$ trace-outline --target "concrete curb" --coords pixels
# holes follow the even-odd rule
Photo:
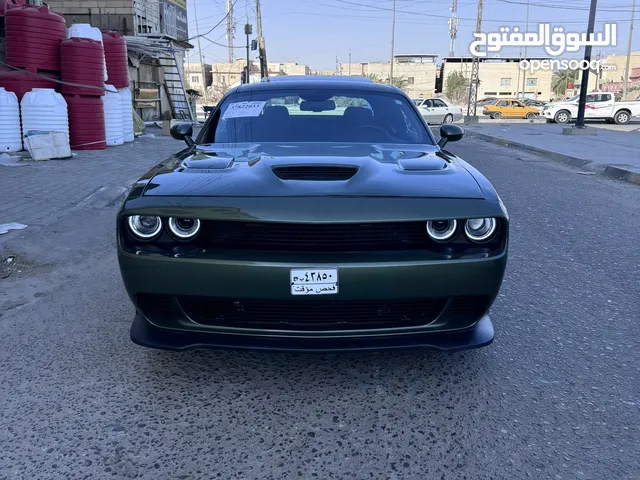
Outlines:
[[[499,145],[512,147],[549,158],[557,162],[570,165],[574,167],[581,168],[590,171],[594,171],[608,177],[628,182],[633,184],[640,185],[640,173],[633,171],[625,165],[607,165],[602,168],[595,169],[585,168],[592,163],[590,160],[559,153],[548,150],[509,140],[499,137],[466,129],[465,132],[468,136],[481,139]]]

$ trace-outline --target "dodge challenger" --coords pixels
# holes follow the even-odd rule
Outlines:
[[[171,136],[186,143],[185,148],[148,171],[131,187],[117,215],[117,255],[124,285],[136,311],[129,336],[138,345],[162,349],[225,348],[301,352],[329,352],[411,348],[458,350],[488,346],[494,339],[494,329],[488,313],[500,289],[507,262],[509,223],[508,212],[492,185],[480,172],[444,147],[464,136],[461,126],[442,124],[438,141],[409,97],[395,87],[347,77],[288,77],[241,85],[225,94],[194,139],[191,123],[173,125]]]

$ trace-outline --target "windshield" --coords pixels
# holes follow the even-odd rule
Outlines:
[[[580,95],[578,95],[580,94],[576,95],[568,99],[567,102],[574,102],[578,101]]]
[[[376,143],[435,144],[411,103],[399,94],[369,91],[341,91],[328,89],[271,90],[235,93],[226,98],[212,120],[203,136],[203,143],[303,142],[336,143]]]

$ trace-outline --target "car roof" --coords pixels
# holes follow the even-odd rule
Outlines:
[[[235,88],[235,92],[239,93],[259,91],[301,89],[314,89],[333,88],[343,90],[384,92],[405,94],[401,90],[393,86],[375,83],[365,77],[331,76],[326,77],[305,75],[296,76],[274,77],[278,80],[268,81],[263,81],[256,83],[242,84]]]

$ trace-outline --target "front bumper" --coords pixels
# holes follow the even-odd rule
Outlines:
[[[400,336],[381,336],[346,338],[327,338],[265,337],[167,330],[156,327],[139,314],[137,314],[131,328],[130,335],[133,342],[141,346],[165,350],[181,351],[206,348],[301,353],[329,353],[419,348],[446,351],[457,351],[482,347],[491,344],[494,338],[494,329],[488,315],[484,315],[473,327],[462,331],[425,333]]]
[[[245,251],[242,262],[232,258],[194,259],[133,255],[120,251],[119,260],[124,284],[138,312],[131,330],[131,338],[137,344],[155,348],[181,350],[206,347],[287,351],[339,351],[421,347],[448,350],[475,348],[490,344],[493,338],[493,329],[487,313],[501,286],[507,259],[506,252],[491,258],[441,261],[356,262],[334,257],[332,262],[298,263],[290,259],[247,258]],[[312,329],[300,328],[306,319],[282,326],[235,325],[231,323],[216,323],[217,314],[213,314],[203,321],[193,316],[181,298],[224,300],[228,303],[242,305],[243,310],[256,303],[274,309],[273,303],[286,306],[309,299],[309,309],[322,309],[322,302],[344,302],[349,305],[428,302],[435,298],[444,300],[427,322],[409,325],[387,322],[381,328],[355,324],[347,329],[322,328]],[[291,268],[323,268],[336,267],[339,273],[339,293],[330,295],[317,295],[293,298],[289,278]],[[137,301],[148,295],[172,301],[172,307],[150,308],[149,303]],[[383,318],[374,308],[373,321]],[[318,321],[318,315],[310,315],[310,321]],[[199,308],[198,315],[202,314],[209,306]],[[330,316],[340,312],[334,307]],[[472,299],[470,303],[456,300]],[[165,314],[168,309],[177,313]],[[305,317],[304,307],[300,316]]]

